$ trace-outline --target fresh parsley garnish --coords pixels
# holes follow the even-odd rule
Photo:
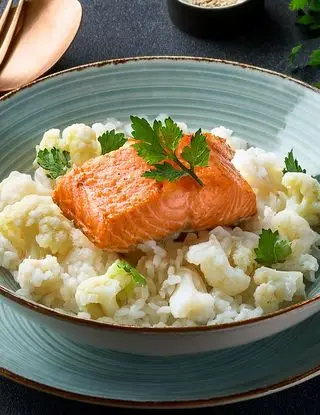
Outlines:
[[[255,251],[256,257],[256,261],[260,264],[267,266],[278,263],[283,263],[286,259],[292,252],[291,246],[291,242],[280,238],[278,230],[274,232],[270,229],[263,229],[260,235],[259,244]]]
[[[288,153],[288,154],[286,158],[285,159],[285,169],[283,170],[283,174],[287,173],[288,172],[297,172],[306,173],[306,170],[301,167],[296,159],[294,158],[293,149]]]
[[[291,0],[289,7],[291,10],[295,11],[302,10],[308,5],[309,1],[310,0]]]
[[[167,162],[165,162],[161,164],[154,164],[154,169],[148,171],[143,174],[143,177],[150,178],[160,182],[164,180],[169,180],[167,181],[173,182],[182,177],[186,175],[186,174],[183,170],[179,170],[175,169],[172,165]]]
[[[107,131],[97,138],[100,143],[102,152],[103,155],[120,148],[126,143],[127,139],[126,139],[124,134],[122,133],[116,133],[115,130],[110,130],[112,131]]]
[[[146,119],[133,116],[129,117],[131,118],[133,132],[132,133],[133,137],[140,142],[134,144],[134,148],[135,148],[139,156],[143,158],[148,164],[154,164],[162,161],[168,156],[160,143],[159,131],[160,127],[158,121],[154,121],[153,128]]]
[[[165,180],[174,181],[184,176],[190,175],[198,184],[202,186],[202,182],[195,172],[195,167],[204,166],[208,165],[210,152],[205,138],[199,129],[192,138],[189,146],[185,147],[181,155],[181,159],[177,157],[176,151],[183,135],[182,131],[176,123],[171,118],[167,118],[163,123],[157,120],[151,126],[146,119],[133,116],[131,118],[133,133],[132,131],[133,138],[138,142],[133,145],[139,156],[143,158],[147,163],[154,167],[142,175],[144,176],[159,181]],[[188,168],[180,159],[188,163]],[[168,161],[174,162],[171,165]]]
[[[48,149],[47,148],[38,150],[36,159],[36,163],[46,171],[47,177],[54,180],[63,175],[67,173],[67,171],[71,168],[70,155],[69,151],[63,151],[57,148],[53,147],[54,148]]]
[[[297,19],[297,23],[304,26],[312,31],[320,30],[320,0],[291,0],[289,7],[291,10],[297,12],[298,16]],[[320,49],[315,49],[308,58],[306,65],[313,67],[320,67]],[[293,48],[289,56],[289,60],[292,65],[297,55],[301,52],[302,48],[301,43]]]
[[[126,261],[124,260],[120,260],[117,266],[118,266],[118,268],[123,270],[132,276],[132,277],[136,284],[144,286],[146,285],[146,281],[145,277],[141,274],[132,266]]]
[[[295,64],[294,63],[297,57],[301,51],[303,47],[302,43],[298,44],[294,47],[293,47],[289,56],[289,60],[291,64]]]
[[[156,120],[154,124],[156,136],[159,137],[160,144],[163,143],[164,147],[168,148],[170,151],[174,152],[179,144],[180,141],[183,135],[182,131],[176,123],[169,117],[164,121],[164,125],[162,125],[161,121]]]
[[[182,157],[190,164],[191,168],[198,166],[207,167],[210,155],[210,151],[206,142],[206,138],[201,133],[201,129],[199,129],[193,136],[191,140],[190,145],[184,148],[182,153]]]
[[[320,49],[315,49],[311,54],[307,63],[308,66],[315,67],[320,67]],[[320,29],[320,24],[319,27]]]

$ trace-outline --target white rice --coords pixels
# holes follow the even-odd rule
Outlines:
[[[223,324],[253,318],[300,300],[305,296],[303,279],[314,280],[318,265],[315,256],[319,257],[319,235],[312,230],[308,222],[307,214],[299,208],[299,203],[283,185],[283,161],[277,155],[255,148],[247,150],[247,143],[242,139],[233,135],[230,129],[220,126],[211,129],[212,133],[226,139],[229,145],[235,149],[234,164],[251,186],[257,195],[258,215],[234,229],[219,227],[213,230],[187,234],[183,241],[177,240],[178,234],[161,241],[147,241],[139,245],[135,254],[129,257],[135,259],[133,264],[146,279],[147,286],[136,286],[130,295],[121,300],[117,297],[116,310],[110,314],[95,316],[90,314],[89,304],[93,294],[87,295],[88,308],[80,306],[76,299],[83,282],[91,281],[103,275],[116,258],[115,254],[107,254],[94,247],[78,230],[72,230],[72,244],[66,256],[47,252],[34,260],[22,257],[18,258],[13,241],[0,240],[0,262],[4,263],[4,257],[13,259],[8,263],[21,287],[20,294],[53,308],[87,319],[94,318],[107,323],[125,324],[149,327],[182,327]],[[269,268],[260,267],[255,261],[254,250],[258,246],[259,234],[264,226],[278,231],[292,242],[293,253],[287,261]],[[130,125],[109,117],[105,122],[93,124],[92,129],[98,136],[108,130],[114,129],[127,135],[131,133]],[[39,167],[34,176],[36,185],[48,190],[54,185]],[[296,230],[294,237],[287,230],[289,219]],[[184,133],[189,129],[184,122],[178,122]],[[59,271],[50,271],[51,262]],[[162,120],[167,116],[159,115],[158,119]],[[56,284],[54,288],[50,284],[51,279]],[[58,130],[50,130],[53,135]],[[13,248],[7,246],[12,242]]]

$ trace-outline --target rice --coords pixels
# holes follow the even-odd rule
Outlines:
[[[106,290],[116,290],[116,282],[109,286],[105,274],[119,256],[106,253],[93,246],[89,240],[68,221],[60,216],[55,216],[55,222],[63,222],[70,227],[67,252],[48,253],[44,248],[36,250],[36,257],[18,257],[19,251],[14,242],[5,238],[0,224],[0,262],[10,268],[21,287],[18,294],[63,312],[87,319],[93,318],[106,323],[125,324],[148,327],[187,327],[199,325],[216,325],[251,319],[305,298],[305,282],[314,281],[318,266],[320,236],[309,226],[320,218],[320,192],[311,177],[287,177],[291,184],[286,188],[284,183],[283,162],[278,155],[255,148],[247,149],[247,143],[225,127],[219,126],[212,129],[212,133],[224,138],[235,151],[234,164],[256,193],[258,209],[257,216],[234,227],[218,227],[211,230],[189,233],[183,237],[177,234],[160,241],[146,241],[138,245],[136,251],[124,256],[146,279],[146,286],[135,286],[129,293],[123,292],[107,297]],[[292,256],[282,263],[273,265],[269,268],[261,267],[255,260],[254,250],[258,245],[260,230],[266,227],[278,232],[292,243]],[[17,172],[5,186],[14,186],[18,181],[22,201],[32,192],[38,195],[49,194],[55,183],[48,180],[43,170],[39,167],[34,174],[34,181]],[[130,125],[109,117],[105,122],[93,124],[91,128],[77,125],[78,134],[86,134],[81,147],[85,151],[84,144],[109,130],[114,129],[127,135],[131,133]],[[14,206],[20,198],[15,191],[15,200],[1,200],[1,190],[4,185],[0,183],[0,204]],[[46,140],[57,140],[60,136],[59,130],[51,130],[45,134]],[[293,183],[299,188],[301,199],[293,197]],[[312,187],[314,200],[307,196],[308,186]],[[180,127],[185,133],[189,129],[184,122],[179,122]],[[90,142],[90,152],[97,152],[96,144]],[[163,120],[167,117],[163,114],[156,118]],[[60,231],[59,237],[68,238]],[[294,233],[289,231],[290,226],[294,228]]]

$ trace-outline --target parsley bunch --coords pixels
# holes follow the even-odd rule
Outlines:
[[[183,134],[181,129],[171,118],[167,118],[163,124],[161,121],[155,120],[151,126],[146,119],[133,116],[131,116],[133,133],[132,134],[137,143],[133,145],[140,157],[141,157],[154,168],[144,173],[143,176],[159,181],[167,180],[171,182],[188,175],[192,177],[201,187],[203,183],[196,173],[194,168],[200,166],[207,167],[209,161],[210,151],[206,141],[206,137],[202,134],[200,129],[192,136],[190,145],[185,147],[181,154],[181,158],[188,163],[188,167],[177,157],[176,152]]]
[[[139,156],[143,158],[153,168],[145,172],[143,176],[159,181],[167,180],[171,182],[188,175],[194,179],[202,187],[203,183],[197,175],[195,171],[195,167],[207,167],[209,162],[210,152],[206,139],[199,129],[192,137],[189,145],[184,148],[179,158],[176,154],[179,144],[183,135],[182,131],[179,127],[171,118],[167,118],[163,123],[157,120],[151,126],[146,119],[133,116],[131,116],[132,126],[133,131],[132,134],[136,142],[133,146],[136,150]],[[43,168],[51,179],[55,179],[67,173],[71,168],[71,162],[70,153],[56,148],[48,149],[38,150],[36,161]],[[102,156],[120,148],[126,144],[127,140],[124,134],[112,130],[106,132],[97,138],[101,146]]]
[[[296,11],[299,15],[297,21],[299,24],[304,26],[313,31],[320,29],[320,0],[291,0],[289,7],[292,11]],[[309,57],[307,62],[307,66],[316,67],[320,67],[320,48],[313,51]],[[303,45],[300,43],[294,47],[291,52],[289,58],[290,63],[293,64],[295,60],[298,55],[303,49]]]

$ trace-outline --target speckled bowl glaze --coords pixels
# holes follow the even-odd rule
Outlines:
[[[0,174],[2,179],[13,170],[29,171],[34,157],[34,147],[45,130],[55,127],[61,128],[76,122],[92,123],[110,117],[126,120],[130,114],[146,114],[151,118],[160,113],[167,113],[177,120],[185,120],[191,128],[201,127],[205,129],[220,125],[228,126],[252,144],[284,155],[293,147],[302,165],[308,166],[310,174],[319,174],[319,159],[320,151],[316,141],[319,129],[320,94],[310,87],[285,76],[245,65],[208,59],[167,57],[157,58],[151,57],[102,62],[77,68],[46,78],[5,96],[0,101]],[[17,286],[4,274],[0,274],[0,289],[1,301],[6,303],[24,316],[47,328],[61,333],[74,340],[103,348],[146,355],[179,355],[221,349],[248,343],[275,334],[308,318],[320,309],[320,281],[318,280],[308,288],[308,297],[306,301],[275,313],[248,321],[212,327],[172,328],[156,329],[114,325],[82,319],[63,314],[19,297],[15,293]]]

